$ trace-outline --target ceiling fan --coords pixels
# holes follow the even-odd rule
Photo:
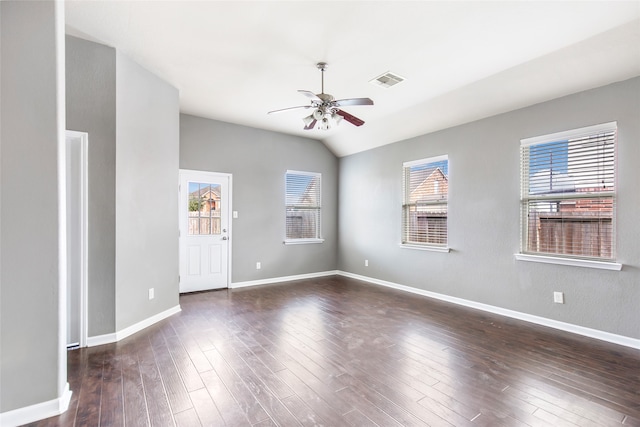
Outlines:
[[[312,100],[310,105],[285,108],[268,112],[268,114],[276,113],[298,109],[308,109],[312,107],[313,111],[310,115],[303,118],[304,126],[304,130],[312,130],[318,123],[318,129],[325,130],[330,129],[332,120],[337,125],[343,119],[356,126],[364,125],[364,121],[352,115],[340,108],[346,106],[371,105],[375,104],[368,98],[355,98],[336,100],[332,95],[324,93],[324,73],[327,67],[327,63],[323,62],[319,62],[316,66],[321,72],[321,94],[314,94],[313,92],[304,90],[297,91]]]

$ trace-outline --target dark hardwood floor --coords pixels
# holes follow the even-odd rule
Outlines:
[[[640,426],[640,351],[635,350],[341,277],[330,277],[258,287],[181,295],[182,312],[116,344],[70,351],[68,357],[69,381],[73,394],[69,409],[63,415],[32,424],[36,426],[277,426],[582,426]]]

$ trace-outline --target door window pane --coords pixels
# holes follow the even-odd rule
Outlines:
[[[188,215],[188,235],[215,235],[220,234],[221,189],[220,184],[214,184],[193,182],[189,182]]]

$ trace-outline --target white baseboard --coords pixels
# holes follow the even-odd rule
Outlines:
[[[119,341],[156,323],[168,317],[181,311],[181,307],[178,305],[155,315],[135,324],[117,332],[116,333],[116,340]]]
[[[232,289],[270,284],[290,281],[299,280],[329,276],[335,275],[339,274],[337,270],[332,270],[330,271],[318,272],[305,274],[271,278],[257,280],[232,283],[230,287]]]
[[[559,321],[503,308],[437,293],[361,275],[338,270],[336,274],[355,279],[428,297],[476,309],[552,328],[620,345],[637,349],[640,349],[640,339],[633,338],[593,329]]]
[[[181,307],[178,305],[173,307],[126,328],[115,333],[101,335],[87,338],[87,346],[91,347],[101,345],[117,342],[158,322],[168,317],[181,311]]]
[[[112,333],[110,334],[106,334],[97,336],[89,337],[87,339],[87,346],[90,347],[113,343],[117,341],[117,333]]]
[[[71,398],[72,392],[69,388],[68,382],[61,396],[55,399],[6,412],[0,414],[0,426],[7,427],[13,427],[33,422],[39,420],[59,415],[65,412],[68,408]]]

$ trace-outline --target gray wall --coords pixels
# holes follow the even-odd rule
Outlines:
[[[634,338],[640,338],[640,225],[638,218],[640,203],[640,169],[637,165],[640,155],[640,77],[623,82],[561,98],[479,121],[418,137],[340,159],[339,240],[339,269],[361,275]],[[520,139],[601,123],[618,121],[618,160],[617,237],[618,259],[624,266],[622,272],[516,261],[513,255],[519,251],[519,144]],[[450,170],[449,195],[449,243],[452,253],[430,252],[400,248],[402,162],[448,154]],[[552,303],[553,291],[564,291],[566,305]],[[369,259],[369,267],[364,267],[364,259]]]
[[[89,263],[88,296],[89,337],[117,332],[178,305],[177,197],[179,128],[179,103],[177,90],[110,47],[67,36],[67,129],[89,132]],[[148,290],[152,286],[155,290],[155,300],[148,301]]]
[[[120,53],[116,53],[116,270],[116,329],[120,330],[178,305],[178,216],[177,197],[179,142],[179,102],[177,90]],[[150,301],[148,297],[148,288],[155,288],[155,299]]]
[[[0,384],[0,413],[59,398],[66,379],[65,352],[60,345],[65,333],[60,329],[59,314],[65,307],[60,307],[59,244],[64,245],[64,235],[59,235],[58,170],[58,149],[63,145],[64,109],[60,112],[58,90],[64,90],[63,64],[56,62],[63,59],[56,51],[57,43],[63,40],[64,23],[55,9],[62,6],[53,2],[4,2],[0,4],[1,108],[1,231],[0,238],[1,270],[0,345],[1,349]]]
[[[68,36],[66,40],[66,115],[67,129],[89,133],[88,166],[88,217],[88,336],[96,336],[115,332],[115,235],[116,113],[116,58],[114,49],[103,45]]]
[[[335,270],[337,261],[337,220],[338,162],[335,156],[319,141],[281,134],[182,114],[180,118],[180,168],[233,174],[233,210],[238,211],[239,217],[233,220],[232,231],[232,282],[239,282]],[[284,177],[287,169],[322,173],[322,233],[325,240],[323,244],[283,245],[285,232]],[[262,264],[262,270],[256,270],[255,265],[259,260]]]

